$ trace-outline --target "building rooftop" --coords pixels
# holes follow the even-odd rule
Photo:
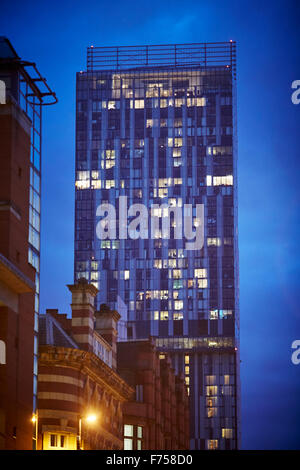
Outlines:
[[[118,46],[96,47],[92,45],[87,48],[87,71],[125,69],[145,67],[176,67],[199,66],[203,67],[220,66],[230,68],[235,72],[236,62],[236,44],[234,40],[227,42],[201,43],[175,44],[151,45],[129,46]]]

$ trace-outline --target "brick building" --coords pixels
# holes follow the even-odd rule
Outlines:
[[[68,286],[72,296],[72,319],[54,309],[49,309],[39,319],[39,363],[38,386],[38,449],[111,449],[115,450],[124,449],[189,449],[189,421],[187,392],[183,376],[175,377],[169,357],[158,353],[152,340],[122,342],[117,344],[117,330],[120,314],[101,304],[100,311],[95,311],[94,300],[98,290],[84,279],[80,279],[77,284]]]
[[[75,449],[79,447],[85,449],[110,449],[117,450],[123,448],[123,403],[131,398],[134,391],[116,372],[116,344],[118,313],[104,307],[98,312],[94,311],[94,298],[98,290],[82,279],[78,284],[68,286],[72,294],[72,318],[59,314],[57,310],[47,310],[45,315],[40,315],[40,325],[38,391],[38,449]]]
[[[176,376],[172,367],[170,358],[165,354],[161,354],[157,351],[153,339],[122,342],[117,343],[118,372],[136,392],[135,400],[124,403],[124,448],[129,450],[146,449],[176,450],[181,449],[189,449],[189,407],[187,391],[183,376]]]
[[[0,449],[32,449],[35,445],[35,429],[32,425],[32,417],[36,403],[37,371],[37,338],[39,295],[40,211],[41,145],[42,104],[53,104],[58,101],[33,62],[24,61],[19,57],[8,39],[0,36],[0,346],[1,350],[0,365]]]
[[[23,112],[16,102],[10,100],[0,105],[0,259],[0,339],[5,346],[5,357],[0,367],[0,449],[32,449],[32,400],[33,378],[34,318],[35,270],[28,262],[29,191],[30,171],[30,136],[31,122],[27,115]]]

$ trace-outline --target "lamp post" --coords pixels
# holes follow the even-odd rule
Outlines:
[[[97,415],[96,415],[92,413],[85,416],[80,416],[79,419],[78,437],[78,441],[77,450],[82,450],[82,421],[84,420],[89,424],[91,424],[97,421]]]
[[[36,413],[32,415],[31,422],[32,420],[33,425],[35,425],[34,439],[35,441],[35,450],[38,450],[38,414],[36,411]]]

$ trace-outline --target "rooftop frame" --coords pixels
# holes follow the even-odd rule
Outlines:
[[[236,42],[231,40],[227,42],[201,43],[178,44],[127,46],[117,46],[97,47],[91,46],[87,48],[87,72],[106,70],[120,70],[136,68],[153,67],[185,67],[189,66],[212,67],[220,67],[229,68],[235,76],[236,70]]]

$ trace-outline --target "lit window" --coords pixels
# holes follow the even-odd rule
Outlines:
[[[207,408],[207,417],[209,418],[216,417],[217,415],[217,408],[215,407],[211,408]]]
[[[173,272],[173,277],[174,279],[178,279],[182,277],[182,271],[177,269],[174,269]]]
[[[224,385],[229,385],[230,383],[230,376],[228,375],[224,375]]]
[[[221,239],[219,238],[207,238],[207,245],[210,246],[221,246]]]
[[[216,376],[214,375],[207,375],[206,378],[206,383],[209,385],[215,385],[216,381]]]
[[[174,313],[173,316],[173,320],[182,320],[183,318],[183,314],[181,313]]]
[[[228,175],[226,176],[214,176],[213,179],[213,184],[214,186],[223,185],[233,185],[233,177],[232,175]]]
[[[218,310],[211,310],[210,313],[210,317],[209,317],[211,320],[218,319]]]
[[[174,302],[174,306],[175,310],[182,310],[183,308],[183,300],[177,300],[175,301]]]
[[[207,272],[205,268],[199,269],[201,268],[198,268],[194,270],[194,274],[195,278],[199,278],[204,279],[202,278],[207,278]]]
[[[132,450],[133,448],[133,439],[125,438],[124,439],[124,450]]]
[[[216,386],[206,386],[206,395],[209,396],[213,396],[217,395],[218,389],[218,387]]]
[[[211,186],[212,184],[212,177],[211,175],[207,175],[206,178],[206,186]]]
[[[229,428],[223,428],[222,431],[222,438],[228,439],[232,439],[233,435],[233,430]]]
[[[198,288],[207,288],[208,284],[207,279],[198,279]]]
[[[189,355],[185,355],[185,364],[189,364]]]
[[[218,449],[218,440],[213,440],[209,439],[211,440],[207,440],[207,449],[210,450],[214,450]]]
[[[124,427],[124,436],[129,437],[133,437],[133,425],[129,425],[125,424]]]

